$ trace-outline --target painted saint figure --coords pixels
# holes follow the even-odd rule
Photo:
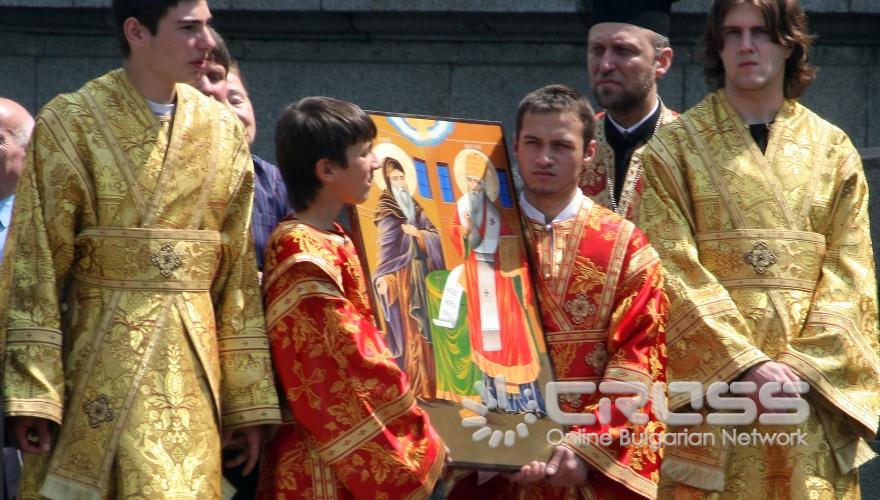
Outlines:
[[[425,291],[425,280],[428,273],[445,267],[442,251],[440,235],[419,204],[412,195],[404,168],[400,161],[388,155],[382,163],[382,173],[386,186],[380,196],[375,221],[378,232],[378,263],[374,282],[379,303],[388,326],[387,343],[398,364],[408,375],[411,386],[417,397],[433,399],[435,394],[434,367]]]
[[[471,360],[483,372],[486,385],[502,410],[528,411],[527,401],[523,394],[525,386],[531,388],[541,408],[540,394],[534,383],[538,376],[540,365],[531,328],[523,307],[531,298],[530,284],[524,271],[526,267],[519,240],[507,226],[494,202],[498,194],[498,178],[487,156],[476,150],[464,150],[456,157],[457,173],[461,165],[468,190],[457,202],[457,210],[450,228],[454,245],[464,258],[464,265],[452,270],[447,280],[436,324],[452,329],[460,316],[455,305],[459,303],[462,292],[466,295],[467,323],[470,340]]]

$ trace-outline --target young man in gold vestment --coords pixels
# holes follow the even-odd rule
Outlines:
[[[221,498],[221,441],[243,443],[245,451],[229,462],[254,464],[259,454],[264,425],[280,422],[249,229],[253,191],[253,172],[244,128],[232,111],[181,82],[192,82],[202,70],[213,42],[207,28],[211,15],[205,0],[114,0],[113,15],[124,57],[123,67],[90,82],[77,92],[56,97],[39,114],[17,197],[3,277],[4,305],[0,328],[5,343],[4,386],[6,412],[13,434],[25,454],[20,498],[100,499],[139,496],[153,498]]]
[[[742,400],[761,417],[727,428],[705,424],[688,426],[691,433],[710,433],[698,446],[667,447],[661,475],[661,498],[858,498],[858,466],[874,456],[865,440],[874,438],[880,406],[880,369],[878,361],[876,285],[869,228],[867,184],[859,156],[846,134],[796,102],[815,74],[808,64],[809,37],[805,17],[798,0],[716,0],[710,8],[705,35],[707,80],[716,90],[657,134],[644,151],[646,190],[639,221],[663,259],[671,302],[670,324],[667,333],[670,381],[695,381],[705,389],[711,384],[740,382],[740,388],[766,391]],[[765,397],[775,393],[799,412],[800,419],[791,419]],[[670,409],[682,407],[694,396],[670,393]],[[730,443],[731,432],[757,437]],[[783,383],[798,391],[777,392]],[[771,423],[784,416],[789,423]]]

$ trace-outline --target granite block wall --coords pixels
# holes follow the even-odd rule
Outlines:
[[[353,100],[366,109],[502,121],[511,147],[516,105],[524,94],[546,83],[565,83],[589,94],[585,63],[585,44],[591,0],[547,0],[535,3],[506,0],[211,0],[217,28],[226,36],[246,75],[258,119],[258,139],[253,150],[268,159],[273,159],[272,140],[275,119],[285,104],[308,95],[327,95]],[[76,90],[82,83],[119,65],[118,52],[108,24],[109,0],[0,0],[0,96],[13,98],[35,112],[57,93]],[[812,60],[819,67],[819,77],[802,102],[845,130],[860,149],[875,201],[880,189],[880,0],[802,0],[817,38]],[[675,4],[671,39],[676,53],[673,68],[659,86],[666,105],[682,111],[700,100],[706,94],[698,43],[708,3],[704,0],[683,0]],[[876,460],[862,469],[865,498],[880,496],[879,464]],[[880,241],[880,203],[870,203],[874,241]]]

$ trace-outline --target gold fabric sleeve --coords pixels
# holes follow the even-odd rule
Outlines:
[[[250,227],[254,188],[254,177],[251,157],[247,147],[242,147],[233,155],[234,170],[243,174],[229,207],[221,233],[221,259],[212,291],[216,308],[217,326],[221,373],[221,419],[223,427],[232,428],[260,424],[280,424],[280,418],[268,340],[265,333],[265,323]]]
[[[857,435],[866,439],[874,439],[880,412],[878,340],[876,281],[868,214],[868,186],[859,156],[849,140],[843,136],[838,152],[844,160],[840,169],[826,232],[828,251],[823,263],[821,274],[805,324],[777,359],[792,367],[811,384],[811,390],[816,391],[833,406],[850,418]]]
[[[65,278],[73,261],[77,211],[90,206],[88,193],[77,173],[81,171],[78,157],[68,141],[56,115],[50,111],[41,115],[36,124],[27,154],[26,165],[18,184],[13,216],[2,273],[4,319],[0,326],[0,338],[5,339],[6,348],[3,374],[5,413],[10,416],[35,416],[61,422],[64,397],[64,374],[62,358],[61,310],[60,300]]]

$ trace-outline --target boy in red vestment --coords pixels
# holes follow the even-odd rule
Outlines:
[[[432,493],[443,469],[447,451],[425,413],[416,406],[415,396],[378,330],[367,298],[362,268],[351,239],[335,221],[343,205],[364,203],[370,191],[373,173],[379,166],[371,146],[377,132],[372,120],[353,103],[322,97],[307,97],[285,109],[276,130],[277,160],[296,213],[278,225],[268,242],[264,280],[264,296],[273,358],[283,394],[296,422],[282,426],[266,448],[258,493],[260,498],[424,498]]]

